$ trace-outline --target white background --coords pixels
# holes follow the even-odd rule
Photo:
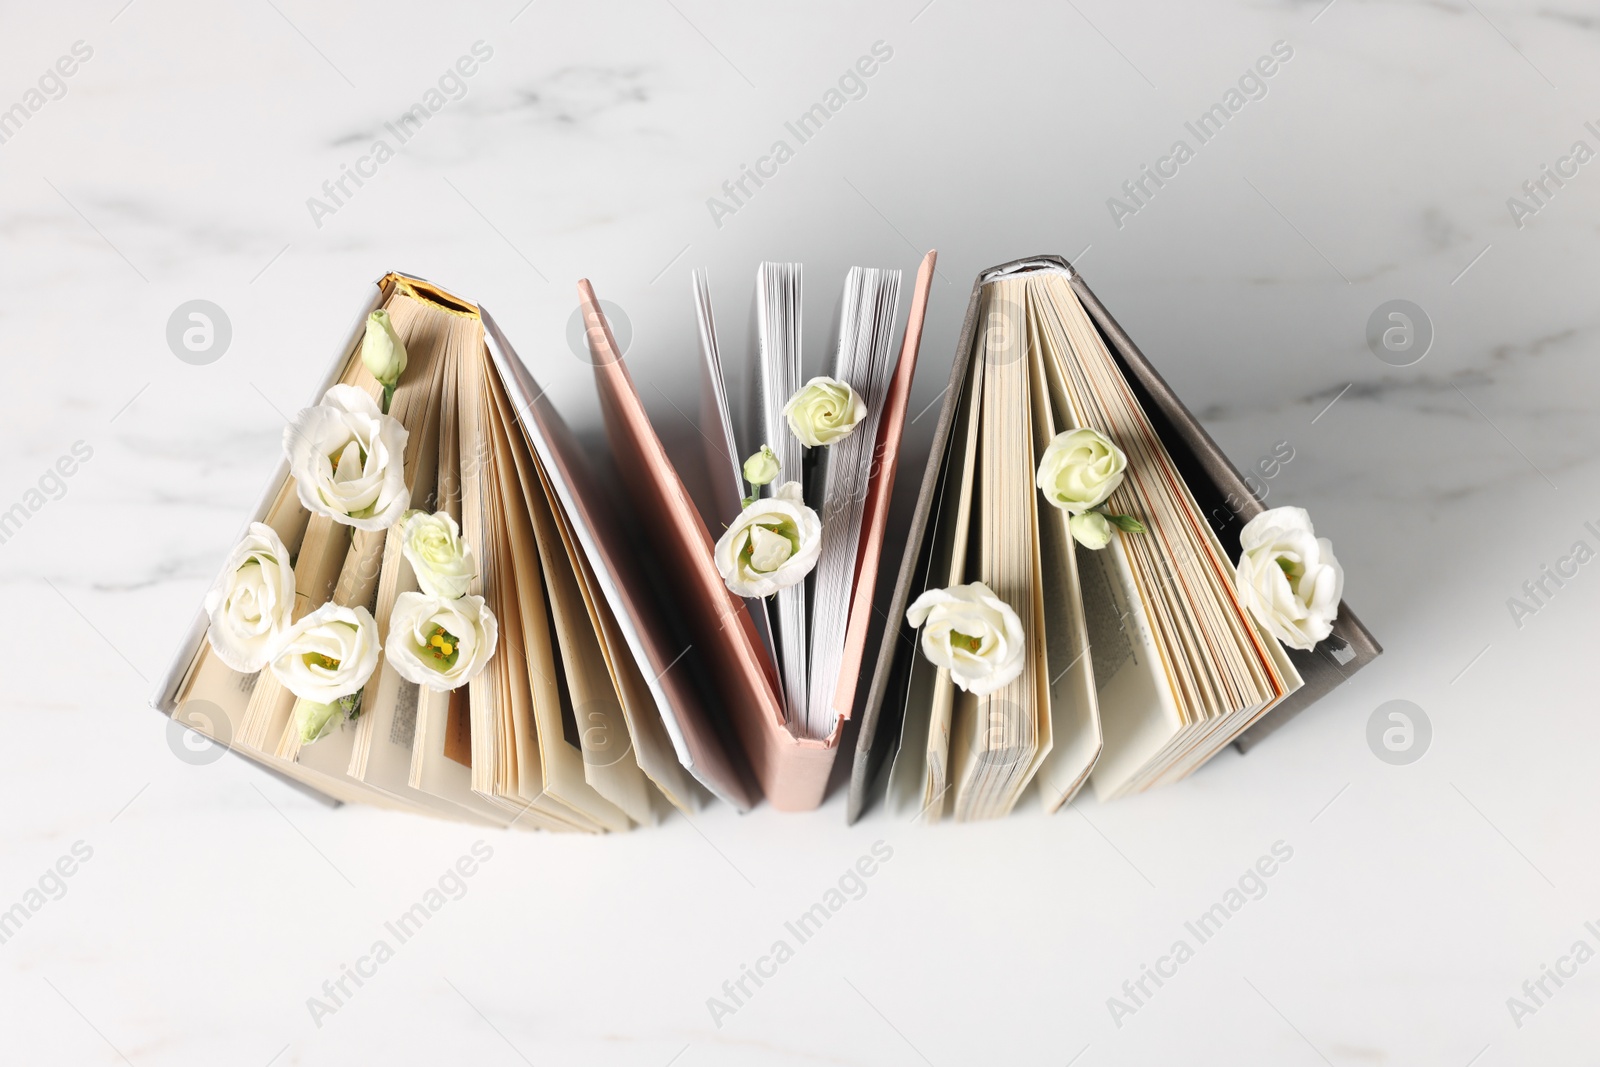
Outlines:
[[[1518,627],[1506,601],[1580,539],[1600,549],[1595,375],[1600,164],[1586,165],[1518,228],[1505,201],[1582,138],[1595,150],[1600,20],[1576,1],[1443,3],[972,4],[949,0],[768,6],[717,2],[386,4],[99,2],[5,6],[0,108],[11,106],[79,39],[94,55],[0,150],[0,511],[18,501],[77,440],[94,455],[0,550],[6,740],[0,747],[0,908],[10,907],[78,840],[94,855],[0,951],[5,1058],[31,1064],[817,1064],[1579,1064],[1595,1048],[1600,962],[1590,962],[1518,1027],[1506,1003],[1598,921],[1595,646],[1600,564],[1589,564]],[[821,363],[843,271],[852,263],[912,269],[926,247],[941,252],[914,411],[941,389],[972,277],[984,266],[1039,251],[1067,255],[1242,468],[1286,440],[1295,449],[1267,501],[1306,505],[1348,571],[1346,597],[1387,649],[1383,658],[1246,758],[1229,751],[1187,782],[1139,798],[976,825],[909,826],[878,811],[846,829],[841,795],[810,816],[727,810],[602,839],[495,833],[357,807],[327,810],[233,757],[198,767],[177,758],[147,696],[277,458],[284,416],[305,404],[375,278],[391,268],[422,274],[489,306],[569,419],[595,427],[591,381],[564,341],[580,276],[626,310],[635,336],[627,357],[664,435],[682,439],[694,394],[690,267],[709,268],[730,354],[745,354],[753,275],[763,257],[807,263],[809,359]],[[719,1028],[707,1002],[879,839],[894,850],[867,888]],[[494,56],[405,148],[319,228],[305,204],[479,39]],[[439,915],[319,1028],[305,1006],[480,837],[494,856]],[[1281,39],[1294,53],[1252,100],[1120,229],[1105,204]],[[705,203],[880,40],[893,58],[733,216],[716,226]],[[1120,1027],[1107,1004],[1279,840],[1294,858]],[[1426,359],[1395,369],[1366,349],[1367,316],[1394,297],[1420,303],[1438,334]],[[194,297],[216,301],[232,320],[232,347],[208,367],[180,363],[164,340],[168,315]],[[1432,745],[1419,763],[1387,766],[1366,745],[1367,718],[1390,699],[1413,700],[1433,723]]]

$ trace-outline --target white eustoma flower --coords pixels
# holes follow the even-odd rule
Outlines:
[[[381,412],[369,393],[354,386],[334,385],[318,405],[302,410],[284,434],[284,448],[301,502],[310,511],[362,530],[382,531],[398,519],[410,503],[402,464],[408,433],[399,421]]]
[[[1307,511],[1296,507],[1281,507],[1262,512],[1246,524],[1240,535],[1242,552],[1235,572],[1238,596],[1264,628],[1290,648],[1309,650],[1330,634],[1342,597],[1344,573],[1334,556],[1330,540],[1316,537]]]
[[[242,673],[254,673],[266,666],[291,619],[295,590],[295,580],[287,549],[271,526],[253,522],[244,538],[233,549],[205,599],[204,607],[209,619],[207,637],[212,648],[227,667]]]
[[[465,596],[477,571],[476,562],[470,549],[461,538],[458,524],[447,512],[438,512],[431,515],[420,511],[412,511],[404,518],[401,533],[403,554],[412,567],[422,591],[430,595],[453,599]]]
[[[386,653],[389,662],[404,679],[440,691],[456,689],[478,675],[495,652],[498,633],[497,619],[482,597],[474,595],[452,598],[410,592],[399,595],[391,613]]]
[[[792,481],[784,483],[772,497],[757,499],[747,506],[719,539],[714,549],[714,561],[729,590],[746,598],[766,596],[799,583],[814,567],[820,554],[822,525],[815,511],[804,503],[799,483]]]
[[[830,445],[848,436],[867,414],[865,402],[847,382],[820,375],[811,379],[787,401],[782,411],[794,435],[807,447],[816,447]]]
[[[1102,433],[1090,427],[1062,432],[1051,441],[1041,458],[1036,475],[1036,485],[1054,505],[1073,514],[1084,513],[1104,503],[1122,482],[1127,465],[1126,455]]]
[[[925,591],[906,611],[907,622],[922,629],[921,644],[924,655],[936,666],[949,669],[952,681],[963,690],[978,695],[992,694],[1020,676],[1025,662],[1026,641],[1022,623],[1016,611],[981,581],[968,584]]]
[[[316,703],[330,703],[359,691],[369,680],[377,664],[380,647],[375,621],[365,607],[347,607],[330,602],[303,617],[289,628],[271,663],[273,676],[299,698]]]

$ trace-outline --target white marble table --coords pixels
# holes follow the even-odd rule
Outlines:
[[[27,511],[0,546],[7,743],[0,747],[0,905],[33,912],[0,946],[5,1059],[37,1064],[796,1064],[1580,1064],[1594,1053],[1600,964],[1569,956],[1575,941],[1600,950],[1595,644],[1600,565],[1585,565],[1519,619],[1507,603],[1581,541],[1600,548],[1596,343],[1600,164],[1570,159],[1575,141],[1600,150],[1600,18],[1577,2],[1078,4],[832,3],[769,13],[713,0],[448,5],[106,0],[87,5],[9,5],[0,42],[0,145],[1,508]],[[1246,758],[1229,752],[1188,782],[1136,799],[983,825],[910,827],[877,813],[847,830],[840,796],[809,817],[724,809],[608,840],[494,834],[361,808],[325,809],[233,758],[199,767],[176,758],[146,696],[275,459],[284,414],[302,405],[373,278],[392,268],[424,274],[489,305],[573,421],[595,425],[589,374],[563,340],[580,276],[628,313],[632,364],[663,426],[692,400],[690,266],[708,267],[736,344],[762,257],[806,262],[815,360],[845,266],[913,266],[926,246],[942,253],[915,407],[938,392],[972,275],[982,266],[1045,250],[1069,256],[1242,467],[1290,442],[1269,499],[1308,506],[1349,571],[1347,596],[1388,650],[1374,666]],[[306,1007],[481,837],[494,852],[465,889],[330,1017]],[[866,888],[725,1018],[707,1008],[876,842],[893,851]],[[1373,309],[1401,297],[1423,307],[1437,335],[1423,360],[1401,368],[1376,359],[1363,335]],[[192,298],[224,308],[233,339],[215,363],[181,363],[164,339],[169,315]],[[1395,698],[1424,709],[1433,737],[1421,761],[1393,767],[1368,750],[1368,717]],[[491,52],[391,160],[372,161],[371,146],[480,40]],[[1204,944],[1187,929],[1279,841],[1293,856]],[[786,129],[878,43],[892,53],[804,144]],[[1274,49],[1289,50],[1202,142],[1189,128]],[[707,205],[782,138],[792,151],[725,211]],[[1183,938],[1194,952],[1158,987],[1143,974]],[[370,175],[333,203],[322,188],[358,165]],[[1169,174],[1132,202],[1121,190],[1148,166]]]

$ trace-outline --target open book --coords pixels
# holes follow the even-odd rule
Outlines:
[[[767,444],[775,454],[784,481],[796,481],[806,503],[821,515],[820,554],[808,581],[780,589],[771,597],[742,599],[729,590],[713,556],[715,538],[662,447],[590,286],[579,283],[599,394],[608,433],[630,496],[648,527],[673,607],[685,624],[708,683],[708,697],[731,721],[760,789],[776,808],[807,811],[821,802],[844,723],[856,702],[873,614],[872,605],[894,477],[934,262],[931,251],[921,263],[897,359],[893,356],[901,273],[855,267],[845,281],[837,349],[828,376],[848,383],[865,403],[865,415],[848,436],[807,458],[785,420],[784,407],[802,384],[802,273],[799,264],[763,263],[757,275],[758,356],[755,431],[739,439],[706,279],[698,272],[691,278],[700,338],[703,396],[700,431],[709,463],[717,528],[738,518],[744,493],[742,459]]]
[[[1285,650],[1240,602],[1234,571],[1241,521],[1260,510],[1241,478],[1063,259],[1037,256],[985,271],[976,283],[891,610],[905,637],[893,659],[880,661],[866,705],[852,782],[850,815],[861,813],[871,781],[884,765],[890,807],[928,818],[976,819],[1006,814],[1031,786],[1049,811],[1069,802],[1087,781],[1102,800],[1181,779],[1277,708],[1305,706],[1379,653],[1377,645],[1343,604],[1333,633],[1312,652]],[[1023,647],[1021,674],[994,692],[968,693],[918,649],[904,612],[918,594],[979,581],[1017,612]],[[1081,428],[1097,430],[1126,453],[1126,474],[1106,503],[1108,512],[1136,517],[1143,530],[1112,529],[1104,549],[1092,550],[1075,543],[1066,512],[1050,505],[1035,484],[1035,471],[1056,435]]]
[[[697,776],[743,807],[752,801],[694,688],[672,666],[682,651],[633,572],[630,551],[570,432],[485,311],[420,279],[392,273],[381,279],[313,402],[335,398],[384,426],[388,450],[369,439],[311,459],[336,482],[381,459],[402,471],[409,509],[395,521],[329,516],[292,458],[307,412],[287,436],[287,459],[269,484],[246,539],[258,549],[237,568],[281,567],[292,587],[282,622],[293,627],[322,609],[372,632],[383,646],[357,692],[318,733],[308,726],[331,709],[292,692],[280,657],[266,670],[234,670],[219,652],[218,615],[201,612],[152,702],[176,720],[320,794],[489,824],[599,832],[655,821],[667,803],[689,811],[704,797]],[[442,672],[466,652],[459,633],[408,629],[400,620],[416,603],[438,604],[433,587],[419,591],[419,568],[404,531],[419,512],[458,534],[471,567],[450,595],[490,615],[478,650],[492,652],[456,689],[411,665],[418,651]],[[390,400],[363,361],[364,327],[381,310],[407,355]],[[291,670],[323,676],[340,669],[340,651],[324,646],[288,656]]]

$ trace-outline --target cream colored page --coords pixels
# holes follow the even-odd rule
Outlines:
[[[256,761],[341,801],[367,803],[399,810],[415,811],[416,807],[396,800],[376,790],[342,776],[330,776],[232,743],[233,731],[242,721],[249,696],[259,677],[271,677],[266,671],[257,676],[235,673],[219,660],[207,645],[203,647],[195,669],[185,686],[182,698],[174,713],[174,718]]]
[[[1101,694],[1107,748],[1095,777],[1097,795],[1110,796],[1141,788],[1205,738],[1240,699],[1238,656],[1218,635],[1224,631],[1212,589],[1207,588],[1196,550],[1185,538],[1192,532],[1183,503],[1188,496],[1117,369],[1069,290],[1057,279],[1040,279],[1042,318],[1047,324],[1046,334],[1061,351],[1069,393],[1076,390],[1075,404],[1088,404],[1092,410],[1079,416],[1112,434],[1129,454],[1129,475],[1110,505],[1137,515],[1151,531],[1148,535],[1115,535],[1128,554],[1134,594],[1126,599],[1145,607],[1179,713],[1189,726],[1163,725],[1161,709],[1145,705],[1140,715],[1118,706],[1115,723],[1111,719],[1116,700],[1140,696],[1118,679],[1104,683]]]
[[[384,656],[375,675],[378,697],[376,706],[361,717],[365,735],[358,734],[357,749],[352,755],[350,773],[397,795],[422,798],[448,812],[455,811],[478,822],[506,826],[510,817],[503,807],[488,802],[471,789],[470,770],[439,755],[441,763],[424,781],[422,756],[427,746],[417,743],[427,727],[429,692],[401,678]],[[459,518],[459,489],[446,493],[441,486],[459,487],[456,417],[455,358],[452,345],[446,343],[438,356],[431,393],[435,406],[417,460],[412,505],[420,510],[453,512]],[[402,553],[398,537],[386,547],[385,569],[380,588],[377,619],[387,642],[388,614],[400,594],[418,591],[415,575]],[[442,709],[447,707],[448,693],[433,696]],[[539,825],[525,818],[520,825]]]
[[[1128,557],[1137,596],[1145,610],[1179,709],[1186,724],[1208,717],[1216,699],[1202,672],[1206,669],[1191,647],[1193,629],[1183,618],[1189,610],[1166,579],[1172,560],[1190,554],[1173,546],[1180,522],[1173,515],[1146,443],[1124,409],[1108,409],[1091,379],[1099,362],[1091,345],[1073,344],[1068,338],[1067,318],[1077,298],[1056,278],[1040,278],[1042,320],[1063,356],[1062,366],[1079,420],[1109,435],[1127,453],[1129,464],[1122,486],[1113,494],[1108,506],[1141,519],[1148,533],[1137,535],[1114,534]]]
[[[467,792],[448,798],[413,789],[406,783],[410,752],[389,741],[395,731],[395,717],[403,694],[408,715],[415,716],[418,693],[416,685],[402,681],[382,657],[367,691],[362,716],[354,727],[337,730],[310,746],[299,747],[292,721],[285,735],[287,753],[297,751],[300,764],[331,773],[343,772],[362,779],[354,764],[367,761],[365,749],[379,726],[387,747],[399,757],[388,762],[388,782],[368,780],[368,784],[442,816],[504,826],[505,818]],[[390,414],[407,426],[409,433],[404,458],[414,506],[426,504],[433,495],[436,483],[444,375],[450,370],[448,334],[458,316],[398,294],[389,300],[390,315],[408,350],[409,364],[391,405]],[[399,592],[416,589],[414,577],[400,550],[400,539],[396,537],[383,539],[381,564],[373,558],[371,543],[363,554],[353,542],[333,598],[342,603],[366,603],[375,595],[370,587],[376,578],[377,589],[374,616],[384,640],[388,641],[388,615]]]
[[[462,806],[469,806],[495,824],[523,829],[575,830],[580,828],[567,821],[555,819],[527,804],[512,808],[492,802],[472,790],[470,769],[444,755],[444,739],[449,701],[449,693],[431,691],[424,688],[420,692],[415,743],[417,751],[412,787],[442,799],[458,798]]]
[[[414,475],[421,450],[438,352],[443,348],[447,313],[399,293],[392,293],[385,304],[394,327],[408,350],[408,372],[395,392],[388,414],[407,429],[407,440],[400,459],[409,481]],[[388,531],[350,529],[347,548],[329,601],[346,606],[371,607],[379,579]],[[343,773],[353,749],[354,728],[341,724],[335,732],[316,743],[323,746],[314,758],[317,766],[331,774]],[[278,757],[296,761],[302,744],[297,722],[301,702],[297,701],[276,741]],[[380,388],[370,375],[359,383],[377,401]]]
[[[979,333],[970,362],[971,366],[958,410],[950,462],[954,470],[946,476],[947,488],[940,501],[941,512],[936,518],[935,545],[927,581],[932,589],[964,584],[971,524],[984,374],[983,341]],[[930,682],[925,745],[920,764],[924,773],[919,808],[928,822],[939,821],[950,799],[952,732],[957,693],[947,669],[939,667]],[[907,718],[921,706],[912,704],[908,690]],[[913,654],[922,657],[920,648]]]
[[[452,800],[468,796],[477,810],[489,810],[496,820],[523,828],[582,829],[592,832],[598,828],[540,794],[536,781],[531,800],[519,793],[503,794],[527,783],[508,781],[499,721],[508,660],[517,654],[518,643],[514,635],[504,638],[486,669],[467,685],[472,729],[472,767],[466,767],[444,754],[451,694],[420,689],[408,781],[413,787]],[[482,424],[482,327],[476,320],[462,319],[451,324],[448,357],[456,373],[445,379],[441,420],[440,453],[436,508],[459,518],[464,538],[478,560],[478,578],[469,592],[483,596],[501,552],[491,536],[483,499],[491,468],[490,448]],[[505,631],[511,618],[505,607],[486,597]]]
[[[376,695],[372,706],[359,719],[347,773],[379,787],[397,791],[406,789],[405,776],[410,746],[403,741],[414,732],[417,684],[402,680],[391,664],[386,653],[392,607],[400,595],[419,591],[416,578],[402,551],[402,539],[396,535],[387,542],[375,618],[385,643],[385,653],[381,655],[371,683]],[[436,478],[423,472],[436,468],[437,428],[435,424],[435,442],[424,456],[417,476],[418,492],[430,492]]]
[[[1103,740],[1101,753],[1091,773],[1096,793],[1102,800],[1114,795],[1183,729],[1184,722],[1125,552],[1127,537],[1115,533],[1107,547],[1097,552],[1075,551],[1086,628]],[[1044,303],[1045,294],[1034,293],[1042,355],[1055,409],[1075,425],[1090,425],[1088,415],[1075,403],[1066,384],[1071,353]]]
[[[1034,600],[1036,569],[1032,563],[1032,464],[1017,461],[1031,455],[1024,283],[1004,279],[986,286],[984,389],[981,398],[980,438],[979,577],[1020,616],[1027,649],[1022,675],[998,691],[977,698],[977,714],[956,729],[965,736],[963,749],[969,758],[953,766],[955,812],[958,819],[990,818],[1008,813],[1041,745],[1039,703],[1049,698],[1038,690],[1037,606]]]
[[[532,689],[531,716],[547,793],[611,830],[627,830],[628,814],[589,785],[582,752],[567,741],[564,728],[563,694],[557,677],[564,677],[574,713],[582,706],[586,711],[605,695],[615,700],[588,618],[574,587],[575,580],[540,484],[525,475],[505,416],[508,409],[499,382],[491,382],[493,445],[497,476],[497,498],[504,509],[507,537],[503,557],[509,571],[507,589],[519,607],[527,653],[524,661]],[[635,785],[638,808],[647,820],[650,815],[642,775]],[[587,649],[568,658],[566,644],[586,641],[593,647],[592,657],[586,659]],[[556,652],[561,654],[565,671],[558,670]],[[581,718],[576,721],[579,732],[585,725]]]
[[[579,716],[579,732],[586,773],[599,791],[640,822],[653,821],[639,818],[631,807],[608,793],[640,788],[645,805],[642,810],[653,815],[658,805],[646,780],[686,813],[698,789],[677,760],[653,697],[620,632],[566,516],[561,509],[548,474],[530,450],[518,451],[537,478],[536,485],[528,486],[527,492],[540,491],[546,500],[594,636],[604,675],[609,681],[622,723],[615,722],[608,707],[597,708],[601,716]],[[599,777],[618,779],[603,789],[594,780]]]
[[[1070,288],[1058,283],[1065,322],[1076,346],[1097,357],[1091,362],[1100,369],[1099,387],[1111,402],[1120,403],[1130,414],[1141,447],[1149,454],[1151,469],[1163,476],[1152,480],[1180,525],[1176,549],[1168,551],[1182,585],[1187,617],[1197,634],[1190,645],[1203,657],[1201,667],[1214,668],[1223,692],[1224,708],[1249,705],[1282,692],[1282,679],[1274,677],[1275,666],[1233,590],[1233,569],[1176,470],[1090,320]]]
[[[383,749],[399,755],[390,739],[394,735],[402,681],[390,665],[386,654],[382,654],[370,685],[375,698],[357,722],[347,774],[393,792],[406,792],[401,761],[393,758],[383,761],[379,774],[369,775],[373,742],[382,737]],[[441,412],[444,376],[453,370],[447,346],[442,344],[431,365],[416,456],[407,472],[411,486],[411,506],[427,512],[437,484]],[[386,540],[378,591],[373,614],[386,650],[391,613],[399,594],[418,590],[412,569],[403,556],[403,538],[394,535]],[[406,713],[414,725],[415,693],[407,693]]]
[[[1036,772],[1042,804],[1050,812],[1069,802],[1087,778],[1103,745],[1073,538],[1068,530],[1068,513],[1047,503],[1037,503],[1038,545],[1047,651],[1044,661],[1052,722],[1052,746]],[[1035,465],[1056,434],[1076,427],[1052,408],[1055,391],[1048,372],[1036,316],[1030,313],[1030,396],[1033,404]]]
[[[899,745],[890,770],[890,797],[898,813],[921,814],[931,823],[941,818],[948,789],[950,724],[955,692],[947,669],[934,666],[920,650],[920,632],[914,634]],[[970,495],[976,448],[975,393],[981,390],[982,359],[972,358],[945,455],[940,493],[929,519],[933,541],[922,585],[934,588],[961,582],[964,571],[966,532],[970,527]]]
[[[1232,583],[1232,567],[1160,442],[1087,316],[1069,289],[1056,283],[1063,323],[1075,348],[1089,355],[1089,379],[1100,403],[1122,407],[1131,463],[1140,467],[1131,480],[1157,514],[1160,541],[1135,538],[1133,546],[1145,572],[1141,580],[1151,596],[1167,602],[1169,609],[1158,616],[1178,639],[1170,658],[1183,691],[1185,682],[1199,686],[1203,704],[1194,709],[1205,717],[1168,745],[1121,788],[1141,788],[1180,776],[1200,764],[1299,682],[1278,663],[1282,658],[1239,605]]]

